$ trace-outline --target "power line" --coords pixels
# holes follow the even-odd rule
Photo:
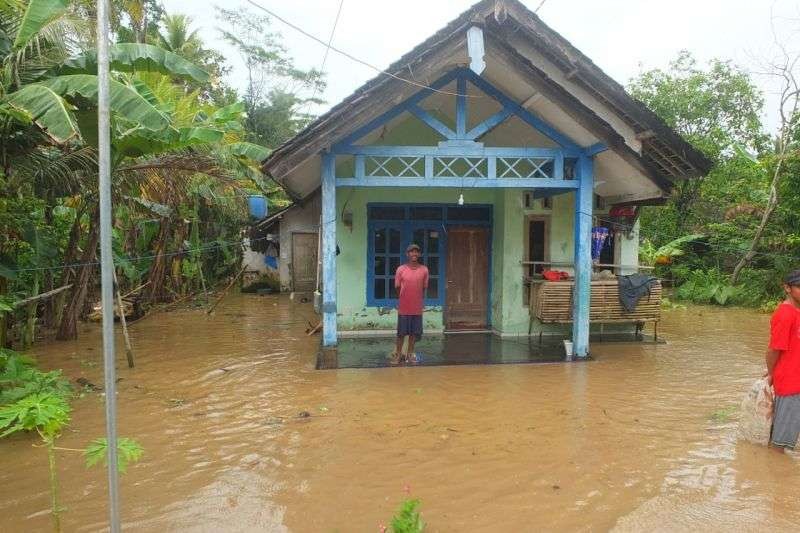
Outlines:
[[[319,71],[323,74],[325,68],[335,33],[340,17],[344,1],[345,0],[340,0],[338,9],[325,50]],[[305,107],[302,114],[305,114],[316,96],[318,88],[318,84],[314,84],[312,94]]]
[[[243,240],[235,241],[215,241],[193,248],[187,248],[171,252],[156,254],[121,258],[126,261],[135,263],[137,262],[164,257],[168,258],[180,255],[187,255],[198,252],[202,253],[222,248],[227,245],[243,245]],[[8,270],[14,273],[42,271],[60,270],[67,268],[77,268],[87,266],[96,266],[101,263],[98,261],[61,264],[45,267],[34,267]],[[249,239],[249,243],[256,242],[269,239],[266,237],[259,237],[261,238]]]
[[[388,76],[408,84],[442,94],[454,96],[461,96],[471,98],[481,98],[480,95],[461,94],[456,92],[452,92],[434,88],[424,84],[405,78],[384,70],[347,52],[335,47],[289,21],[267,8],[251,0],[246,1],[258,9],[263,11],[298,32],[335,52],[351,60],[376,71],[381,74]]]

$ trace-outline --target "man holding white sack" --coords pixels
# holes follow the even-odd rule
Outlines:
[[[800,270],[795,270],[787,275],[784,281],[784,287],[787,297],[777,308],[771,319],[771,330],[769,346],[766,355],[767,375],[774,387],[775,395],[775,411],[771,439],[771,444],[776,447],[794,449],[800,433]]]

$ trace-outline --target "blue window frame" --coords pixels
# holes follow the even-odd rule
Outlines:
[[[399,266],[406,261],[405,249],[411,242],[418,244],[422,251],[422,261],[429,269],[429,283],[424,302],[426,306],[444,306],[446,290],[446,225],[491,225],[492,217],[491,206],[480,205],[460,206],[441,204],[368,204],[367,291],[367,304],[371,306],[396,307],[398,297],[394,284],[394,274]]]

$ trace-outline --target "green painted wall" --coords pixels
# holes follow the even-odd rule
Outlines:
[[[337,258],[337,310],[339,327],[343,330],[378,329],[394,329],[396,325],[396,313],[394,309],[385,309],[366,306],[367,251],[367,204],[375,202],[404,203],[433,203],[454,204],[458,197],[458,191],[451,189],[399,188],[339,188],[337,192],[337,211],[339,215],[345,210],[352,213],[353,223],[352,228],[345,227],[341,220],[341,216],[337,216],[337,242],[340,248],[340,254]],[[489,204],[497,210],[497,197],[499,193],[493,190],[473,189],[465,193],[466,203]],[[426,330],[439,330],[443,328],[442,309],[438,308],[427,308],[424,317]],[[493,248],[497,248],[498,231],[493,231]],[[496,259],[492,265],[496,270],[498,263]],[[500,306],[493,299],[492,306]]]
[[[525,222],[528,215],[546,216],[549,220],[549,252],[551,261],[572,262],[574,206],[572,193],[553,197],[552,209],[543,209],[538,201],[532,209],[525,209],[523,191],[516,189],[498,190],[468,189],[465,193],[466,203],[493,205],[494,222],[492,229],[492,329],[505,335],[527,335],[529,324],[529,310],[524,300],[523,267],[520,263],[524,258]],[[396,325],[396,310],[388,308],[366,307],[367,257],[367,204],[373,202],[400,203],[435,203],[452,204],[457,201],[458,191],[451,189],[397,188],[339,188],[337,192],[337,240],[341,252],[337,259],[337,295],[338,323],[341,330],[393,330]],[[429,332],[443,329],[443,316],[441,307],[426,308],[424,328]],[[638,239],[620,239],[620,257],[625,265],[634,261],[638,247]],[[533,324],[533,332],[569,332],[569,326]],[[346,227],[340,219],[343,211],[352,212],[353,228]],[[570,272],[569,268],[556,267]]]

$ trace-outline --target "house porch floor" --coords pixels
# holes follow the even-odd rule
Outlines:
[[[503,338],[490,333],[456,333],[458,334],[428,335],[416,344],[415,350],[420,360],[413,364],[404,364],[400,366],[482,365],[487,364],[510,364],[555,363],[566,361],[561,337],[545,337],[540,346],[538,337]],[[340,339],[337,350],[320,350],[317,361],[317,369],[392,367],[389,356],[394,349],[394,338],[361,337]],[[592,342],[631,342],[650,343],[654,342],[652,336],[639,337],[618,335],[605,335],[602,341],[593,335]]]

